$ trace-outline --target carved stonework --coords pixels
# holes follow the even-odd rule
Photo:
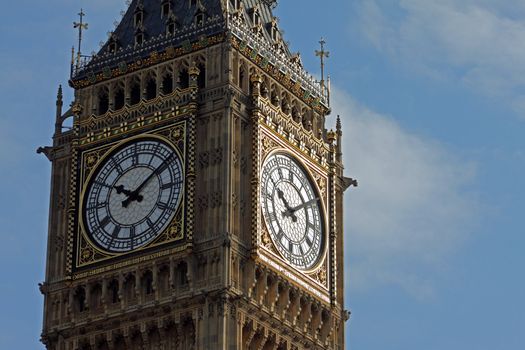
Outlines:
[[[327,194],[327,182],[325,178],[319,175],[317,175],[316,174],[315,179],[320,190],[323,198],[326,198]]]
[[[261,238],[261,242],[264,247],[274,253],[278,254],[277,251],[274,246],[269,233],[266,227],[267,226],[263,224],[262,227]]]
[[[279,148],[279,144],[270,138],[266,136],[262,138],[262,158],[265,159],[270,152],[274,150]]]
[[[313,273],[308,276],[313,279],[318,283],[322,285],[323,287],[328,288],[328,267],[326,259],[321,266]]]
[[[209,152],[205,152],[207,151],[200,153],[198,159],[199,157],[199,165],[201,169],[207,168],[209,165]]]

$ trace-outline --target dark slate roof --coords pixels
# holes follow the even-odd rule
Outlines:
[[[243,14],[247,23],[251,26],[255,25],[254,24],[250,15],[253,8],[258,7],[261,21],[263,27],[262,34],[267,41],[272,42],[274,41],[269,30],[270,29],[270,25],[276,18],[273,14],[271,5],[274,1],[248,0],[243,0],[245,10]],[[285,55],[290,58],[293,56],[289,49],[287,45],[283,41],[283,47]],[[282,39],[282,34],[280,34],[280,42]]]
[[[226,29],[221,0],[196,0],[196,5],[190,6],[190,0],[171,0],[172,12],[170,17],[161,17],[161,10],[162,0],[133,0],[129,6],[120,23],[97,54],[84,64],[73,75],[74,80],[85,78],[91,72],[101,71],[105,67],[117,66],[119,62],[133,60],[146,57],[153,51],[161,51],[170,46],[181,46],[183,42],[197,40],[201,37],[225,32]],[[139,27],[135,27],[135,12],[138,7],[143,11],[143,24]],[[176,23],[176,32],[172,35],[168,35],[166,30],[168,22],[174,16]],[[144,33],[144,44],[135,46],[135,35],[138,29]],[[200,10],[205,16],[205,23],[199,26],[195,25],[195,16]],[[110,52],[109,48],[112,41],[117,43],[117,52]]]
[[[81,66],[73,75],[75,80],[84,78],[90,72],[97,72],[108,66],[116,66],[118,62],[146,57],[153,51],[160,51],[169,46],[180,46],[186,40],[194,41],[203,36],[209,36],[227,31],[227,22],[224,17],[226,1],[230,1],[229,6],[230,12],[234,12],[233,0],[195,0],[194,4],[189,0],[171,0],[172,15],[167,17],[161,15],[163,0],[132,0],[120,23],[100,50],[93,58]],[[267,41],[273,42],[270,32],[271,24],[274,19],[272,12],[272,4],[276,1],[266,0],[241,0],[241,4],[244,9],[241,14],[247,27],[253,27],[251,12],[256,6],[259,10],[260,20],[263,28],[262,35]],[[199,11],[204,13],[206,19],[204,25],[196,27],[195,16]],[[143,10],[143,24],[139,27],[135,26],[135,14],[138,9]],[[168,21],[174,19],[176,23],[176,32],[172,35],[168,35],[166,30]],[[144,44],[135,46],[135,34],[139,29],[144,33]],[[117,52],[110,52],[110,45],[113,41],[117,43]],[[282,44],[285,56],[292,57],[285,43]]]
[[[70,85],[76,88],[84,87],[120,74],[126,73],[140,68],[144,59],[150,64],[155,64],[156,53],[163,53],[169,57],[174,52],[190,52],[192,48],[207,46],[211,37],[213,43],[227,38],[224,34],[230,33],[242,43],[252,49],[249,54],[258,53],[286,76],[290,75],[293,83],[298,83],[308,92],[308,96],[319,97],[322,103],[326,104],[326,97],[317,81],[305,71],[298,55],[292,54],[283,39],[272,11],[275,0],[132,0],[120,23],[98,53],[78,67],[73,67]],[[162,6],[165,1],[170,1],[172,10],[168,16],[162,16]],[[176,31],[172,34],[167,34],[167,25],[169,20],[176,20]],[[143,11],[143,22],[138,27],[135,23],[135,14],[137,10]],[[144,34],[144,41],[141,45],[134,44],[137,30]],[[198,13],[203,13],[205,18],[204,23],[196,24],[195,18]],[[256,26],[253,20],[255,8],[258,12],[260,26]],[[275,26],[277,35],[276,41],[272,37],[272,26]],[[111,50],[112,43],[117,43],[117,52]],[[234,8],[237,2],[238,8]]]
[[[114,33],[114,35],[118,42],[119,47],[125,48],[134,46],[136,28],[134,24],[134,16],[137,9],[142,8],[144,15],[143,29],[145,34],[145,41],[152,39],[150,38],[163,37],[166,35],[166,28],[170,17],[166,17],[162,18],[161,13],[162,0],[133,0],[128,9]],[[188,28],[194,24],[194,18],[198,11],[204,12],[207,18],[223,18],[223,13],[220,0],[197,0],[194,6],[190,6],[190,0],[171,0],[171,8],[179,29]],[[103,53],[108,49],[108,43],[106,43],[98,54]]]

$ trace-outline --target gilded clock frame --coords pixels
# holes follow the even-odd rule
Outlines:
[[[260,216],[260,231],[256,233],[256,241],[259,259],[269,264],[279,271],[284,272],[298,284],[308,289],[326,302],[330,283],[330,254],[334,254],[330,250],[329,217],[330,209],[329,175],[328,170],[315,159],[310,157],[295,145],[289,143],[287,139],[262,122],[260,126],[260,137],[258,141],[260,149],[260,160],[258,168],[258,175],[262,170],[262,166],[267,158],[276,153],[286,154],[292,157],[302,167],[310,181],[315,192],[319,194],[321,199],[320,206],[323,228],[323,248],[319,262],[310,270],[299,270],[288,263],[278,251],[268,231],[260,203],[261,193],[261,187],[258,183],[257,196],[257,216]]]
[[[310,269],[300,269],[290,264],[280,253],[272,236],[269,232],[269,230],[264,213],[261,213],[263,220],[263,227],[264,234],[268,234],[272,242],[273,246],[272,253],[278,252],[277,253],[282,261],[286,262],[287,265],[292,266],[296,270],[307,274],[311,274],[318,270],[321,265],[323,265],[327,255],[328,239],[327,229],[328,225],[327,218],[327,209],[325,205],[326,199],[326,193],[321,192],[318,183],[314,179],[309,168],[302,159],[287,148],[281,147],[275,147],[267,153],[264,156],[261,161],[261,173],[267,160],[274,155],[280,154],[288,156],[297,163],[305,174],[314,192],[320,199],[319,211],[320,211],[322,231],[322,242],[321,240],[322,247],[316,262]]]
[[[80,155],[79,184],[80,192],[78,209],[76,217],[77,222],[74,249],[74,270],[78,271],[114,260],[152,251],[159,247],[163,247],[185,241],[187,235],[186,228],[186,213],[188,197],[187,189],[188,185],[186,180],[183,184],[179,205],[171,222],[166,229],[148,244],[128,252],[111,253],[99,248],[90,238],[84,226],[83,209],[86,192],[92,177],[103,163],[114,151],[128,143],[144,139],[157,139],[166,143],[176,151],[181,158],[183,179],[187,176],[188,148],[188,138],[187,121],[183,120],[166,127],[139,134],[83,151]]]

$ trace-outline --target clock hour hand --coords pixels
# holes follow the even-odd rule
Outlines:
[[[117,192],[117,194],[125,194],[126,196],[130,196],[131,192],[131,191],[125,189],[123,185],[117,185],[119,186],[114,186]]]
[[[143,197],[137,193],[125,189],[123,185],[118,185],[120,186],[114,186],[117,192],[117,194],[124,194],[128,197],[122,203],[122,204],[124,208],[127,208],[131,202],[131,201],[135,200],[139,201],[139,202],[143,200]]]
[[[280,198],[284,205],[287,211],[283,212],[283,217],[289,216],[292,218],[293,222],[297,222],[297,218],[291,210],[290,206],[284,195],[283,191],[279,189],[277,189],[277,193],[279,198]],[[287,213],[290,212],[289,215],[284,214]]]
[[[163,168],[166,164],[166,163],[172,159],[171,155],[163,161],[135,190],[129,193],[127,198],[122,203],[123,208],[127,208],[131,202],[137,200],[135,201],[140,202],[144,199],[142,195],[140,195],[140,191],[144,188],[155,175],[159,173],[159,170]]]

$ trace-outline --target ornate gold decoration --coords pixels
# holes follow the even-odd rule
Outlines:
[[[183,135],[183,131],[181,127],[176,127],[170,132],[170,136],[171,140],[177,143],[182,140]]]
[[[79,89],[130,73],[147,68],[156,64],[170,60],[176,57],[180,57],[194,51],[200,50],[206,47],[215,45],[224,41],[225,37],[226,36],[222,33],[207,38],[207,40],[200,39],[193,43],[188,43],[176,48],[172,46],[167,48],[162,52],[154,52],[147,58],[143,60],[138,60],[127,64],[127,70],[122,70],[118,67],[123,63],[115,63],[116,67],[112,68],[106,69],[106,74],[102,71],[92,74],[91,79],[87,77],[83,79],[72,80],[70,84],[74,89]]]
[[[261,236],[261,243],[263,247],[270,251],[274,254],[278,255],[278,253],[275,247],[268,231],[265,224],[262,225]]]
[[[279,147],[279,146],[275,141],[270,138],[266,136],[264,136],[262,140],[262,142],[263,150],[262,148],[263,153],[262,158],[264,159],[266,156],[268,154],[273,150]]]
[[[175,219],[172,225],[168,228],[167,233],[167,237],[171,240],[179,240],[183,238],[184,233],[182,224],[183,222],[182,217],[182,213],[175,218]]]
[[[92,167],[97,163],[98,159],[99,158],[92,154],[87,157],[86,164],[88,167]]]
[[[326,169],[327,165],[326,159],[328,158],[329,148],[323,139],[317,138],[312,131],[307,130],[299,123],[293,120],[293,116],[284,113],[278,108],[272,105],[265,99],[260,98],[255,102],[262,113],[259,120],[269,128],[274,134],[278,135],[280,139],[287,140],[287,143],[294,148],[299,149],[301,152],[309,157]]]
[[[317,278],[320,283],[324,285],[326,285],[327,279],[327,274],[326,269],[321,269],[317,274]]]
[[[326,195],[326,185],[327,183],[325,178],[317,174],[315,177],[315,179],[324,198]]]
[[[328,115],[329,109],[320,103],[319,99],[313,96],[311,92],[302,87],[300,83],[292,79],[292,76],[289,71],[283,73],[279,67],[269,63],[265,57],[255,49],[250,48],[247,43],[240,40],[233,35],[231,38],[231,43],[233,47],[241,52],[245,57],[258,66],[265,72],[280,83],[304,102],[323,115]]]

